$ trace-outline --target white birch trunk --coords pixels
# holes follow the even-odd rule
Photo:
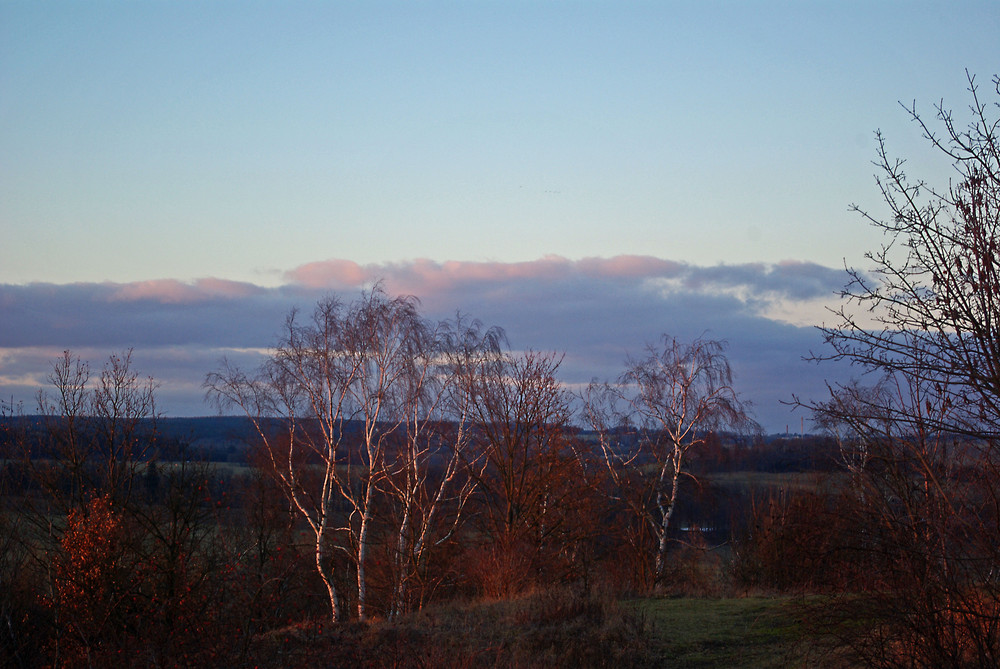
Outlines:
[[[658,503],[661,513],[661,520],[658,530],[659,540],[654,572],[654,585],[658,587],[662,586],[666,569],[666,556],[668,545],[668,534],[673,513],[675,509],[679,486],[679,482],[683,457],[683,451],[680,446],[676,446],[671,458],[672,471],[670,493],[669,499],[665,509],[662,503],[662,492],[658,494]],[[661,473],[661,481],[665,472],[666,465]]]
[[[317,570],[326,588],[331,607],[332,621],[336,625],[342,618],[342,612],[339,599],[333,579],[332,569],[326,566],[327,557],[327,553],[324,540],[322,533],[317,533],[316,540],[315,558]]]

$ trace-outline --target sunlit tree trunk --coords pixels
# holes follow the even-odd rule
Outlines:
[[[691,476],[683,468],[687,453],[703,444],[713,431],[730,430],[737,432],[755,431],[759,429],[748,415],[748,409],[734,389],[732,372],[724,352],[724,342],[699,338],[687,345],[664,334],[661,346],[648,346],[646,358],[626,360],[626,369],[614,384],[592,384],[584,396],[584,411],[590,424],[599,434],[605,463],[625,507],[652,530],[656,545],[653,560],[654,587],[662,586],[665,578],[672,519],[678,502],[681,476]],[[649,477],[643,470],[651,462],[657,465],[657,476]],[[635,445],[630,451],[622,439],[632,440]]]
[[[395,528],[394,577],[390,617],[396,618],[408,610],[412,581],[424,577],[429,553],[436,546],[448,541],[460,527],[466,505],[475,487],[476,458],[467,459],[470,436],[468,426],[472,398],[463,382],[463,371],[481,356],[497,354],[502,333],[495,329],[486,330],[476,321],[468,322],[460,317],[451,322],[442,323],[421,346],[423,353],[414,358],[404,403],[406,418],[398,436],[401,441],[400,457],[387,465],[393,470],[386,480],[386,489],[397,506],[399,519]],[[444,457],[444,466],[435,482],[430,479],[432,459]]]
[[[341,619],[342,609],[334,578],[338,554],[355,567],[356,616],[363,621],[368,617],[368,579],[374,526],[383,520],[375,516],[386,487],[386,448],[405,422],[404,404],[414,366],[421,356],[435,357],[425,348],[428,326],[418,315],[414,298],[389,298],[378,286],[347,306],[332,298],[318,303],[310,323],[300,324],[294,311],[287,320],[285,337],[258,375],[251,377],[230,366],[206,378],[209,394],[223,406],[239,406],[258,427],[258,436],[268,452],[284,492],[315,533],[316,565],[329,593],[333,620]],[[282,442],[276,441],[274,426],[266,422],[270,416],[288,433]],[[318,459],[324,467],[321,475],[309,460]],[[344,504],[348,512],[337,511]]]

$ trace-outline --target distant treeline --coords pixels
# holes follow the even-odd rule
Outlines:
[[[761,435],[751,438],[723,433],[711,436],[700,450],[692,455],[691,464],[695,473],[746,471],[779,473],[833,471],[842,466],[836,441],[828,435]],[[247,464],[249,450],[256,438],[252,421],[244,416],[205,416],[144,418],[139,421],[140,430],[146,435],[152,448],[144,449],[147,458],[167,461],[194,460]],[[33,442],[33,450],[40,457],[44,457],[44,444],[50,437],[48,430],[66,418],[37,415],[0,416],[0,445],[11,445],[17,433]],[[580,442],[595,444],[595,431],[578,428],[575,433]],[[364,424],[360,421],[345,421],[344,429],[351,432],[360,430]],[[277,430],[280,419],[270,419]]]

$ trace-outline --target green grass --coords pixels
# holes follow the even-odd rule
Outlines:
[[[689,598],[632,600],[629,604],[649,625],[650,643],[649,652],[656,666],[681,668],[742,667],[750,669],[833,666],[833,662],[817,640],[810,638],[799,617],[797,600],[785,598],[748,597],[729,599],[699,599]]]

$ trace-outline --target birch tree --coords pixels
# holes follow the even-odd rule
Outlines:
[[[250,420],[289,501],[311,530],[316,569],[327,591],[333,622],[345,618],[345,596],[338,591],[337,565],[345,564],[336,556],[345,556],[353,574],[353,595],[358,619],[367,618],[367,571],[378,489],[387,477],[386,454],[390,437],[405,420],[400,405],[406,397],[405,384],[426,337],[426,324],[418,315],[415,297],[388,297],[378,286],[348,305],[333,297],[319,301],[309,321],[302,322],[297,311],[288,316],[282,338],[263,367],[252,376],[224,362],[222,368],[206,377],[207,394],[222,407],[238,407]]]
[[[389,467],[392,471],[386,482],[386,490],[396,510],[397,519],[391,530],[395,535],[393,559],[394,563],[390,617],[395,618],[407,611],[413,585],[426,584],[428,556],[431,550],[452,538],[460,527],[465,507],[475,489],[477,477],[474,472],[482,470],[482,459],[471,453],[473,399],[460,382],[462,371],[480,359],[497,355],[503,334],[497,327],[484,330],[481,323],[457,316],[454,321],[440,324],[420,349],[422,353],[413,360],[402,404],[404,423],[396,440],[399,446]]]
[[[289,315],[281,339],[262,368],[251,376],[225,363],[205,380],[209,396],[222,407],[237,407],[249,418],[277,479],[295,510],[310,528],[316,569],[327,591],[334,623],[345,618],[352,599],[358,620],[369,616],[369,572],[375,540],[390,542],[393,563],[387,614],[397,616],[408,608],[410,586],[423,572],[431,546],[447,540],[458,526],[462,510],[471,493],[473,480],[465,476],[470,397],[458,391],[453,375],[461,356],[495,345],[496,331],[483,332],[477,324],[433,325],[419,315],[415,297],[390,297],[378,286],[348,305],[332,297],[320,301],[309,320],[303,323],[297,311]],[[349,593],[340,590],[349,580],[353,585]]]
[[[617,489],[616,493],[632,513],[638,514],[651,531],[655,541],[653,580],[657,587],[664,581],[672,518],[676,509],[682,476],[690,476],[685,469],[688,454],[704,443],[711,433],[722,430],[743,431],[757,427],[748,414],[748,406],[734,390],[732,371],[724,352],[724,342],[699,337],[688,345],[664,334],[660,346],[648,346],[645,357],[638,359],[628,358],[625,370],[615,384],[592,384],[585,397],[584,408],[592,427],[598,432],[605,463]]]

